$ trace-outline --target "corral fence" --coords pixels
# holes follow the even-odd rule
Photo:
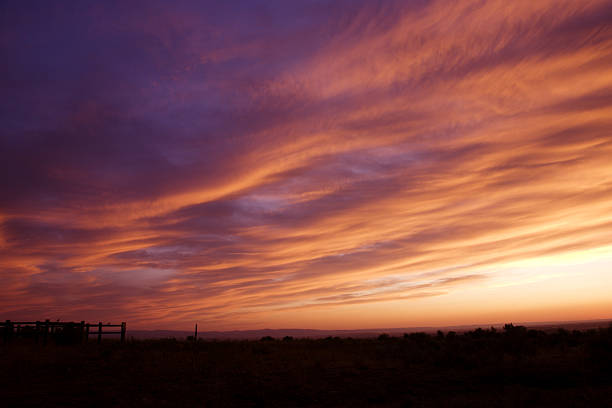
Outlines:
[[[50,338],[57,340],[75,343],[85,343],[89,341],[90,336],[97,336],[97,343],[101,343],[103,335],[120,335],[120,341],[125,343],[126,329],[126,321],[119,324],[87,323],[85,321],[77,322],[68,322],[52,321],[48,320],[42,321],[15,321],[7,320],[0,323],[0,332],[5,343],[10,341],[15,338],[33,338],[36,343],[42,342],[45,345]]]

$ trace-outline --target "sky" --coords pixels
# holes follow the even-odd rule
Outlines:
[[[49,319],[126,322],[133,329],[189,329],[197,321],[201,330],[277,328],[351,329],[612,318],[612,5],[609,0],[477,0],[129,1],[57,1],[1,2],[0,15],[0,319]]]

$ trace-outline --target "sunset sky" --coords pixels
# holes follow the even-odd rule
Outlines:
[[[349,329],[612,318],[612,3],[608,0],[409,0],[399,1],[345,0],[243,1],[13,1],[0,4],[0,319],[41,319],[127,321],[130,328],[190,329],[196,321],[203,330],[278,328]]]

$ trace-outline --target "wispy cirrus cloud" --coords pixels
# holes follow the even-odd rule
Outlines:
[[[49,314],[107,320],[120,315],[142,325],[154,319],[177,328],[197,319],[213,327],[252,327],[270,322],[268,315],[282,313],[287,324],[313,308],[351,312],[350,305],[435,297],[442,308],[448,295],[494,279],[512,282],[513,277],[496,273],[514,262],[608,248],[612,245],[612,71],[611,6],[605,1],[463,1],[367,2],[234,2],[228,5],[196,2],[127,4],[3,5],[0,44],[5,63],[2,69],[0,172],[0,281],[5,290],[0,309],[13,317]]]

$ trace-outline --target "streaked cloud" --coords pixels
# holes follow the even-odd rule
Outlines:
[[[67,4],[3,4],[0,45],[3,54],[0,153],[0,285],[4,288],[0,308],[8,317],[58,317],[112,320],[119,316],[143,327],[155,319],[163,327],[186,327],[196,320],[214,329],[305,322],[314,308],[367,328],[378,324],[353,305],[376,305],[379,313],[428,298],[432,322],[454,306],[449,299],[480,287],[505,287],[526,279],[511,272],[518,261],[536,280],[538,262],[568,256],[607,260],[612,240],[612,7],[608,1],[372,1],[232,2],[222,6],[214,2]],[[490,307],[510,310],[512,305],[491,298]],[[551,304],[564,306],[560,288]],[[598,287],[597,278],[585,271],[585,279]],[[604,314],[606,304],[585,317]],[[397,327],[412,324],[394,317]],[[539,316],[526,310],[519,316]]]

